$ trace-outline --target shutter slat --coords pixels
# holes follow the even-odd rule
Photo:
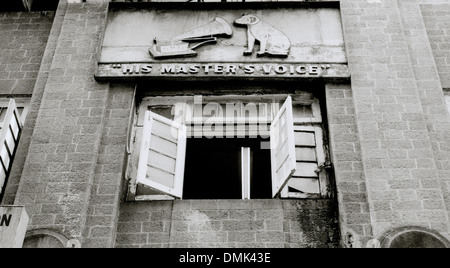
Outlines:
[[[156,151],[173,158],[176,158],[177,154],[177,144],[169,141],[158,136],[156,136],[152,135],[152,138],[150,142],[150,149]]]
[[[152,150],[150,150],[149,155],[148,165],[151,166],[157,167],[161,169],[170,173],[174,173],[175,171],[176,159],[174,158],[169,157]]]
[[[295,145],[299,146],[316,146],[315,138],[314,136],[314,132],[299,131],[295,131],[295,135],[294,133],[295,139]]]
[[[288,187],[289,187],[297,191],[299,191],[305,193],[312,193],[316,194],[320,193],[319,181],[318,179],[302,178],[297,178],[293,177],[288,183]]]
[[[296,165],[296,170],[294,174],[295,177],[318,177],[318,174],[314,172],[317,168],[318,167],[317,163],[301,162],[297,162]]]
[[[157,120],[155,120],[153,124],[152,133],[160,137],[163,137],[168,140],[174,143],[176,143],[178,138],[178,130],[177,128],[173,128],[169,125]]]
[[[306,161],[315,162],[317,161],[316,154],[316,150],[315,148],[301,147],[296,147],[296,157],[297,161]]]
[[[165,186],[169,188],[173,188],[174,184],[174,175],[160,169],[149,166],[147,170],[147,178],[150,179],[155,182]]]

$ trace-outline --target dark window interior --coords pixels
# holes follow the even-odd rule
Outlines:
[[[56,10],[58,6],[59,0],[34,0],[31,9],[31,11],[51,11]]]
[[[242,199],[241,166],[241,147],[251,147],[251,166],[250,199],[258,199],[271,198],[272,185],[271,180],[270,149],[261,149],[261,142],[269,139],[253,138],[191,138],[187,140],[183,195],[183,199]]]
[[[23,2],[23,0],[3,0],[0,6],[0,12],[23,12],[27,11]],[[55,11],[57,8],[59,1],[60,0],[34,0],[32,3],[31,10],[32,12],[37,11]]]

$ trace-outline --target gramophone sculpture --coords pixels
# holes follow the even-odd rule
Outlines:
[[[196,56],[197,52],[193,50],[207,43],[213,43],[217,42],[217,36],[223,36],[230,37],[232,34],[231,26],[223,19],[217,16],[212,22],[177,36],[170,41],[157,41],[156,38],[153,40],[154,44],[149,50],[150,54],[156,59],[160,58],[175,57],[189,57]],[[189,47],[189,43],[197,43],[198,41],[199,43]]]

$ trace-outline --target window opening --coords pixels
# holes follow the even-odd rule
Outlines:
[[[270,150],[261,147],[261,142],[265,142],[269,139],[255,138],[214,138],[210,139],[206,138],[189,138],[187,141],[183,196],[184,199],[248,199],[271,198],[271,187]]]
[[[290,96],[283,95],[259,96],[185,96],[151,97],[140,106],[135,128],[136,138],[134,150],[140,152],[138,157],[136,153],[131,155],[130,177],[137,176],[136,184],[130,200],[155,200],[179,198],[188,199],[257,199],[278,197],[285,198],[323,198],[330,197],[329,176],[328,170],[331,165],[324,148],[324,137],[321,113],[318,100],[308,93],[301,93]],[[173,154],[161,152],[152,141],[172,146]],[[175,166],[180,166],[181,161],[184,165],[180,172],[175,171]],[[135,162],[139,162],[139,166],[132,167]]]

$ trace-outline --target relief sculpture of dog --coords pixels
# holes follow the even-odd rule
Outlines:
[[[260,49],[257,53],[257,56],[264,56],[266,53],[270,55],[282,57],[286,57],[288,56],[291,44],[287,36],[282,32],[271,25],[263,21],[255,15],[251,14],[243,14],[242,17],[235,20],[235,24],[241,26],[247,26],[247,50],[244,51],[243,55],[252,55],[254,46],[256,39],[260,44]]]

